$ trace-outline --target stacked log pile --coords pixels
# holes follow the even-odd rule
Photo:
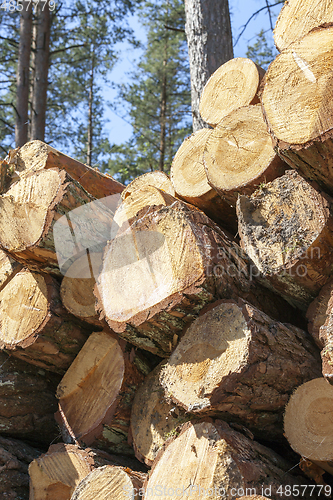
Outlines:
[[[179,498],[265,499],[331,497],[333,414],[333,290],[332,149],[333,111],[330,100],[333,32],[331,6],[325,1],[321,7],[298,0],[288,0],[276,24],[275,37],[280,53],[266,73],[251,61],[239,57],[220,67],[207,82],[199,110],[210,127],[186,139],[174,157],[170,178],[164,172],[151,172],[136,179],[127,187],[37,140],[9,153],[0,166],[0,489],[1,498],[40,500],[136,499]],[[289,20],[298,18],[297,30]]]

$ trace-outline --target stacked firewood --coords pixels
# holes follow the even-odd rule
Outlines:
[[[170,178],[162,172],[152,172],[135,179],[128,187],[37,140],[11,152],[0,164],[0,496],[5,499],[49,500],[170,497],[257,498],[330,498],[333,468],[333,264],[332,199],[333,195],[331,81],[333,26],[325,24],[333,15],[329,4],[321,8],[298,0],[288,0],[276,24],[275,39],[281,53],[266,72],[246,58],[233,59],[217,70],[206,84],[199,107],[203,118],[211,126],[188,137],[175,155]]]

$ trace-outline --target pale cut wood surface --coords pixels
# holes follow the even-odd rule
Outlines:
[[[170,179],[168,175],[163,172],[159,171],[152,171],[144,174],[136,178],[130,183],[128,185],[121,194],[122,201],[123,200],[133,193],[137,190],[147,186],[152,186],[161,189],[170,195],[175,196],[175,192]]]

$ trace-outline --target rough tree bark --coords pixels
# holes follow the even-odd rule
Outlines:
[[[47,97],[49,58],[50,26],[50,11],[48,3],[46,4],[38,3],[37,12],[36,47],[36,51],[34,60],[35,64],[32,101],[31,128],[31,139],[35,139],[44,140],[45,132],[46,105]]]
[[[28,139],[28,113],[29,91],[29,69],[32,35],[32,2],[29,5],[25,5],[21,13],[20,22],[20,34],[19,51],[17,72],[16,83],[17,81],[16,100],[16,110],[15,139],[16,147],[21,147]]]
[[[222,0],[218,2],[214,0],[185,0],[186,23],[185,28],[188,44],[191,79],[191,93],[193,124],[193,132],[207,126],[201,118],[199,114],[199,102],[200,96],[205,84],[212,73],[221,65],[233,57],[232,38],[228,0]]]

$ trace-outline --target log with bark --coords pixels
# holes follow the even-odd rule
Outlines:
[[[265,84],[261,98],[264,115],[273,139],[274,146],[278,147],[279,153],[290,166],[297,169],[307,178],[311,180],[316,180],[321,187],[330,194],[333,194],[333,164],[332,160],[333,144],[331,137],[333,128],[332,77],[331,67],[333,63],[333,54],[330,48],[333,40],[333,24],[326,27],[316,28],[301,39],[293,43],[280,54],[270,66],[265,77]]]
[[[64,441],[96,446],[101,449],[121,453],[134,453],[127,443],[131,406],[136,388],[143,380],[148,370],[147,363],[137,355],[133,348],[110,332],[103,331],[91,334],[87,341],[64,376],[57,389],[57,396],[59,400],[59,411],[56,418],[61,427]]]
[[[322,368],[322,373],[323,375],[329,383],[333,384],[333,281],[332,280],[323,287],[318,296],[310,305],[307,312],[308,326],[309,333],[312,335],[316,343],[321,350]]]
[[[108,465],[120,465],[124,462],[124,458],[106,454],[98,450],[80,448],[79,446],[60,443],[61,444],[52,445],[46,453],[40,456],[29,465],[30,489],[31,500],[70,500],[77,485],[94,469]],[[134,465],[132,459],[125,459],[126,467]],[[97,495],[96,500],[100,498]]]
[[[275,25],[274,32],[274,39],[276,47],[280,52],[294,42],[309,33],[312,29],[327,23],[333,22],[333,4],[329,1],[312,2],[311,0],[287,0],[281,10]]]
[[[129,228],[109,243],[105,250],[102,271],[95,292],[98,297],[99,309],[112,330],[133,344],[163,357],[168,356],[177,343],[178,337],[207,304],[219,299],[240,296],[257,306],[275,318],[290,321],[295,315],[293,309],[254,281],[241,249],[234,243],[209,219],[201,212],[178,201],[169,207],[152,207],[139,212]]]
[[[121,199],[124,200],[130,195],[134,193],[139,189],[144,188],[147,186],[152,186],[160,189],[173,196],[175,196],[175,191],[170,179],[168,175],[161,171],[153,171],[143,174],[136,178],[122,191],[121,195]]]
[[[115,498],[119,500],[128,500],[128,498],[135,500],[140,500],[141,496],[139,492],[143,492],[142,484],[146,478],[146,474],[136,472],[132,471],[128,468],[124,468],[106,465],[102,467],[95,469],[78,484],[73,493],[71,500],[90,500],[94,499],[103,500],[107,500]]]
[[[283,411],[291,393],[298,385],[320,375],[318,350],[307,333],[291,325],[285,325],[273,320],[247,302],[240,300],[223,300],[211,305],[208,310],[192,323],[183,336],[167,362],[161,370],[160,381],[168,397],[190,413],[217,415],[224,419],[244,423],[258,438],[279,440],[283,432]]]
[[[147,465],[151,466],[159,451],[169,437],[175,434],[177,427],[190,419],[190,415],[185,415],[185,412],[180,408],[176,408],[172,402],[167,402],[164,396],[164,390],[159,381],[160,372],[164,363],[162,362],[147,376],[142,384],[136,392],[132,406],[131,417],[130,435],[133,445],[136,457]]]
[[[305,383],[300,386],[291,397],[285,411],[284,423],[285,435],[294,451],[303,456],[310,458],[312,462],[316,464],[331,474],[333,474],[333,422],[332,418],[333,396],[333,387],[323,378],[318,378]]]
[[[330,210],[332,199],[315,189],[294,171],[290,170],[283,176],[264,186],[250,197],[240,196],[237,203],[237,213],[239,221],[239,232],[242,247],[253,262],[261,276],[266,279],[271,286],[291,303],[301,309],[306,310],[310,303],[316,296],[332,274],[333,256],[333,220]]]
[[[204,128],[193,134],[184,141],[178,150],[173,160],[170,173],[172,182],[178,197],[187,202],[199,208],[203,211],[211,218],[219,224],[227,228],[231,233],[235,234],[237,230],[237,221],[234,209],[223,199],[219,195],[208,183],[203,161],[203,157],[205,145],[211,134],[212,130]]]
[[[265,73],[263,69],[251,60],[246,58],[239,57],[228,61],[217,69],[209,79],[205,86],[201,95],[199,109],[201,117],[212,127],[216,127],[221,120],[230,113],[241,107],[259,103],[260,102],[258,94],[261,81]]]
[[[54,413],[57,409],[57,401],[55,397],[55,391],[59,381],[59,377],[42,369],[38,370],[30,364],[12,357],[0,350],[0,426],[1,434],[22,439],[26,439],[32,442],[47,444],[58,436],[58,430],[54,417]]]
[[[59,283],[49,275],[32,272],[25,269],[18,272],[15,276],[0,293],[0,348],[9,350],[12,355],[35,365],[57,373],[63,374],[67,369],[85,342],[91,330],[81,324],[65,310],[61,303],[59,292]]]
[[[112,210],[108,209],[101,201],[96,200],[83,189],[81,185],[71,179],[66,172],[58,169],[43,169],[36,172],[32,172],[13,185],[0,199],[1,218],[0,223],[0,247],[18,261],[28,266],[33,270],[42,270],[59,275],[61,270],[65,274],[67,268],[78,256],[83,255],[89,250],[101,251],[105,243],[109,238],[113,215]]]
[[[184,425],[178,437],[169,440],[154,462],[148,481],[143,485],[146,491],[145,499],[150,500],[159,495],[162,499],[192,496],[196,498],[234,498],[245,495],[266,495],[273,499],[290,498],[290,489],[293,485],[308,484],[307,480],[299,476],[293,476],[288,472],[293,468],[291,464],[269,449],[249,439],[242,434],[231,429],[224,421],[211,422],[189,423]],[[311,498],[310,491],[305,491],[305,498]]]
[[[65,308],[72,314],[81,320],[98,327],[102,328],[102,324],[95,310],[95,297],[93,292],[96,281],[96,277],[99,275],[99,271],[102,264],[102,252],[90,252],[88,256],[85,255],[78,258],[68,269],[61,283],[60,292],[61,300]]]
[[[22,178],[32,172],[38,171],[42,169],[57,168],[61,170],[65,170],[70,177],[79,182],[84,189],[94,197],[98,199],[121,193],[125,186],[108,175],[106,175],[68,156],[39,140],[35,140],[27,143],[19,149],[11,165],[18,176]],[[15,176],[14,181],[18,178]]]
[[[3,500],[29,500],[29,482],[28,467],[29,463],[40,455],[40,451],[20,441],[12,439],[6,439],[0,436],[0,495]]]
[[[273,150],[272,141],[264,121],[260,105],[240,107],[221,120],[209,136],[205,144],[203,158],[208,182],[230,205],[235,206],[239,194],[250,195],[261,185],[271,181],[277,177],[282,176],[288,167]]]

